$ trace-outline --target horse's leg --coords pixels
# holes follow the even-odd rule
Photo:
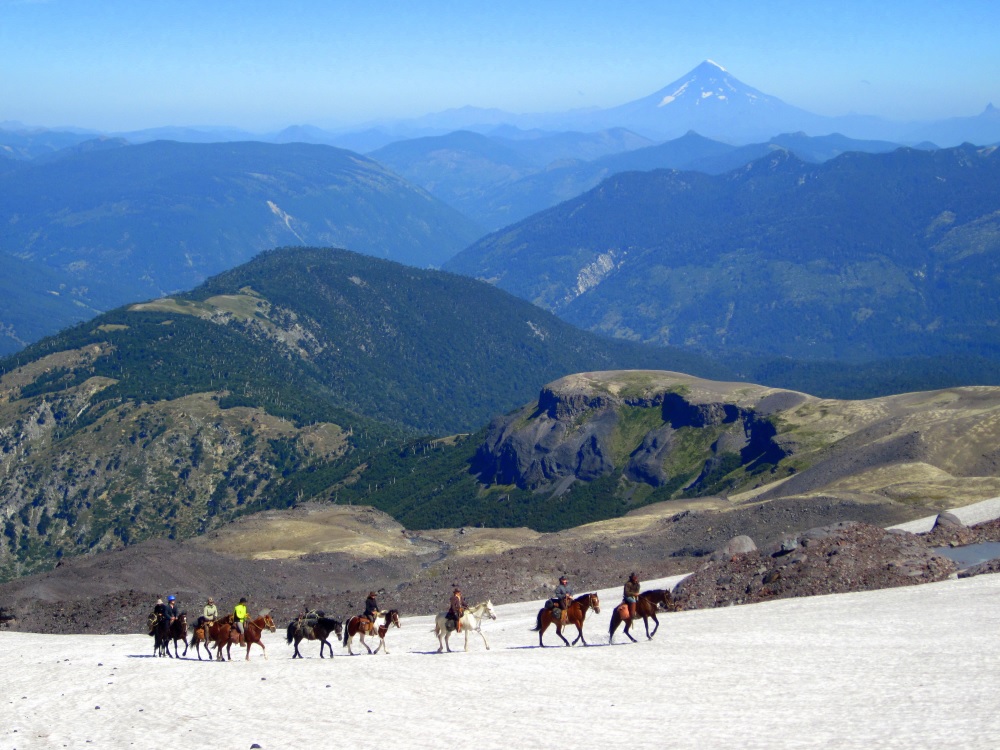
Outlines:
[[[486,650],[490,649],[489,645],[484,633],[480,630],[482,629],[477,627],[476,630],[482,638],[485,646]]]
[[[547,610],[543,610],[539,617],[539,647],[545,647],[542,639],[544,633],[551,622],[551,616],[547,617]]]
[[[348,649],[349,655],[353,655],[352,644],[354,636],[355,635],[349,635],[348,639],[346,644]]]
[[[370,656],[371,655],[373,654],[372,650],[368,645],[365,640],[365,635],[363,632],[360,637],[361,642],[366,648]]]
[[[637,642],[630,632],[633,622],[630,618],[629,620],[625,620],[624,633],[633,643]]]
[[[571,645],[562,633],[562,623],[556,623],[556,633],[559,638],[563,640],[564,644],[567,646]]]
[[[443,626],[439,625],[436,620],[435,629],[435,633],[439,640],[439,648],[437,653],[442,653],[445,647],[445,643],[442,639],[442,630]],[[445,635],[447,632],[445,629]]]
[[[658,619],[655,613],[650,616],[654,622],[654,628],[651,634],[648,634],[648,639],[652,639],[655,635],[658,629],[659,624]]]

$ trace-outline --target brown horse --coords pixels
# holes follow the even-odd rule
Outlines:
[[[394,624],[399,627],[398,610],[390,610],[375,615],[374,621],[363,616],[354,616],[347,621],[344,628],[343,645],[347,647],[350,655],[354,655],[351,646],[355,635],[359,636],[361,644],[367,649],[369,654],[377,653],[385,645],[384,638],[390,624]],[[374,653],[364,640],[366,635],[379,636],[380,642]],[[383,617],[385,623],[381,626],[377,626],[378,617]]]
[[[560,620],[555,620],[552,615],[552,608],[544,608],[539,611],[536,620],[536,627],[531,630],[539,633],[539,645],[543,647],[542,636],[549,625],[555,624],[557,634],[567,646],[575,645],[576,641],[582,641],[585,646],[589,645],[583,637],[582,627],[588,609],[593,609],[595,613],[600,613],[600,602],[596,592],[579,596],[565,609]],[[572,624],[578,628],[578,637],[571,643],[562,635],[562,628]]]
[[[657,605],[662,605],[668,612],[672,604],[670,592],[661,588],[640,593],[636,603],[636,617],[642,617],[648,639],[652,639],[658,630],[659,622],[656,614],[658,610]],[[629,615],[628,603],[622,602],[613,612],[609,629],[609,641],[613,643],[613,636],[618,626],[624,622],[625,625],[623,632],[631,641],[636,642],[630,632],[633,622]],[[654,628],[651,634],[647,622],[650,617],[654,622]]]
[[[210,637],[217,645],[217,661],[223,661],[222,650],[224,645],[226,649],[226,658],[231,660],[231,645],[235,645],[246,645],[246,660],[250,660],[250,649],[253,644],[259,645],[264,653],[264,658],[267,659],[266,648],[261,639],[262,632],[265,628],[271,632],[276,632],[276,627],[270,615],[268,610],[264,610],[256,619],[246,621],[244,625],[243,643],[241,644],[240,634],[235,625],[231,623],[231,616],[227,616],[213,625],[210,629]]]
[[[314,619],[308,618],[299,618],[290,622],[286,631],[287,643],[294,644],[293,658],[303,658],[299,651],[299,644],[303,639],[320,641],[320,656],[324,659],[324,646],[328,648],[333,658],[333,648],[327,639],[332,632],[339,638],[343,631],[341,622],[318,613],[320,615]]]
[[[201,660],[200,651],[201,646],[204,645],[209,659],[212,659],[210,648],[210,644],[212,640],[209,633],[212,623],[209,623],[204,616],[200,616],[193,628],[191,637],[190,644],[194,646],[199,660]]]

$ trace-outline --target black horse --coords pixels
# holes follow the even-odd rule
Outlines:
[[[154,655],[160,657],[167,656],[172,658],[169,647],[171,632],[170,622],[163,615],[157,614],[151,624],[150,634],[154,639],[154,647],[153,651]]]
[[[156,621],[152,620],[150,633],[154,638],[154,655],[161,657],[165,655],[173,659],[175,654],[178,659],[182,656],[177,646],[177,641],[183,641],[185,648],[182,654],[186,656],[188,645],[186,613],[182,611],[172,623],[163,616],[158,614],[154,616]],[[171,641],[174,645],[174,655],[170,650]]]
[[[287,643],[291,644],[294,642],[295,649],[292,658],[303,658],[299,650],[299,644],[303,639],[320,641],[320,657],[324,658],[324,645],[330,649],[331,659],[333,655],[333,646],[328,642],[328,638],[331,633],[336,634],[338,641],[342,634],[342,623],[335,619],[320,615],[314,618],[301,618],[291,621],[287,627],[286,636]]]

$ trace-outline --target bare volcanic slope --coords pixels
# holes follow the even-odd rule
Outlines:
[[[361,611],[366,593],[375,588],[382,606],[396,607],[407,614],[427,614],[446,606],[452,585],[459,585],[472,601],[489,597],[498,603],[545,597],[560,573],[568,573],[578,591],[615,585],[634,569],[645,579],[688,571],[698,564],[689,551],[714,549],[736,534],[749,533],[762,542],[773,542],[794,531],[853,517],[881,524],[909,517],[906,509],[827,501],[796,508],[780,501],[744,509],[726,509],[718,499],[692,500],[680,514],[676,503],[652,506],[623,517],[546,535],[525,529],[463,528],[408,532],[386,515],[371,508],[310,503],[285,511],[269,511],[237,521],[207,535],[186,541],[150,540],[127,548],[66,560],[53,570],[0,584],[0,608],[17,619],[8,626],[22,631],[91,633],[140,632],[156,596],[174,592],[189,615],[199,613],[207,595],[224,607],[232,606],[240,596],[249,596],[253,608],[270,608],[278,622],[286,622],[307,608],[319,608],[338,618]]]

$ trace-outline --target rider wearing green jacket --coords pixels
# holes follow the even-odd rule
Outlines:
[[[242,646],[244,642],[245,624],[249,618],[247,603],[246,597],[242,597],[234,609],[233,615],[236,628],[240,634],[240,642]]]

